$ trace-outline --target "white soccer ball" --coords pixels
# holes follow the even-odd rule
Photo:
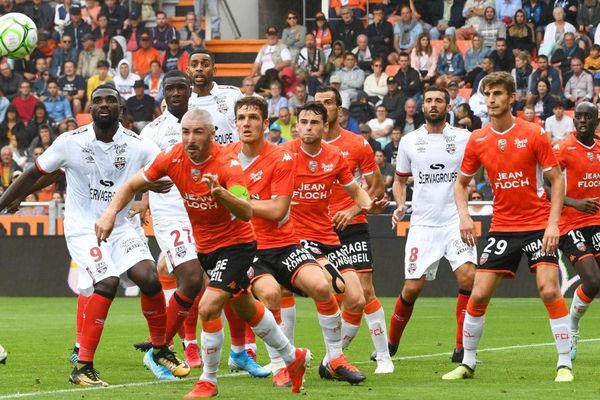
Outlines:
[[[32,52],[36,46],[37,42],[37,28],[35,24],[27,15],[20,13],[8,13],[0,18],[0,56],[7,56],[11,58],[18,59],[23,58]]]
[[[4,348],[0,345],[0,363],[4,363],[5,365],[8,354]]]

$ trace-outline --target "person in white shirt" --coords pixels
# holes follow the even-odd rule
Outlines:
[[[260,50],[256,56],[252,70],[251,76],[255,77],[264,76],[266,71],[273,68],[281,71],[283,68],[291,66],[292,56],[287,46],[280,41],[277,28],[274,26],[269,26],[267,29],[267,42]]]
[[[564,104],[560,101],[556,101],[553,107],[553,115],[546,119],[544,127],[553,145],[554,144],[562,140],[570,133],[575,131],[574,123],[572,118],[564,114],[565,109]]]
[[[367,123],[371,129],[371,133],[372,137],[376,139],[380,144],[383,149],[391,140],[389,136],[392,130],[394,124],[393,120],[387,117],[387,109],[382,105],[376,106],[376,118],[371,119]]]
[[[119,61],[118,68],[119,73],[114,77],[113,81],[121,97],[126,100],[131,97],[135,96],[134,85],[136,81],[140,79],[139,75],[131,72],[131,63],[126,59]]]
[[[375,57],[372,62],[371,65],[373,72],[372,74],[366,77],[363,86],[363,90],[371,97],[377,96],[380,102],[383,98],[388,92],[387,83],[387,79],[388,75],[384,72],[383,67],[383,59],[380,57]]]
[[[469,205],[468,207],[469,215],[474,216],[487,216],[492,215],[493,211],[493,207],[490,205]],[[469,197],[469,201],[484,201],[484,197],[482,191],[474,190]]]

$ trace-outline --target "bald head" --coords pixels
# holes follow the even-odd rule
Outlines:
[[[586,101],[582,102],[576,106],[575,112],[584,113],[588,113],[592,114],[593,118],[597,119],[598,117],[598,109],[593,103]]]
[[[210,131],[214,131],[214,124],[212,116],[210,113],[202,109],[195,108],[186,112],[182,118],[181,123],[182,127],[189,127],[193,126],[202,125],[210,127]]]
[[[589,102],[582,102],[576,106],[575,113],[573,120],[576,130],[576,134],[579,141],[592,143],[595,132],[598,125],[598,108],[593,104]]]

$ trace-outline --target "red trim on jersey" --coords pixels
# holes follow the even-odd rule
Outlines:
[[[535,264],[534,264],[529,267],[531,269],[536,268],[539,266],[545,265],[557,267],[559,266],[558,263],[546,262],[539,262]]]
[[[397,172],[395,172],[397,176],[403,177],[407,177],[412,176],[412,172],[406,173],[395,171]]]
[[[591,257],[594,257],[594,255],[590,253],[588,253],[578,258],[580,259],[577,260],[580,260]]]
[[[49,173],[42,168],[39,164],[37,158],[35,161],[35,165],[39,172],[43,174],[44,175],[48,175]]]
[[[505,274],[507,279],[512,279],[514,278],[516,274],[512,271],[508,270],[503,270],[487,269],[479,268],[478,267],[477,272],[481,271],[482,272],[489,272],[499,274]]]
[[[294,287],[295,285],[294,283],[298,273],[304,268],[310,266],[316,266],[320,268],[321,268],[320,264],[310,263],[309,264],[305,264],[299,267],[293,274],[291,278],[291,283]]]
[[[356,270],[354,271],[358,274],[365,273],[373,273],[373,269],[372,267],[370,268],[358,270]]]

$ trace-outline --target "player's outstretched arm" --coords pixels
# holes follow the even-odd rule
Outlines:
[[[13,202],[18,201],[26,197],[31,191],[31,189],[43,175],[41,171],[34,165],[28,169],[12,183],[0,198],[0,211],[4,210],[8,206],[12,204]]]
[[[379,169],[380,168],[376,168],[372,174],[364,176],[365,180],[367,184],[367,192],[372,199],[378,198],[376,199],[382,198],[385,192],[385,188],[383,178]]]
[[[206,183],[209,187],[213,196],[235,216],[235,217],[244,221],[249,221],[252,216],[252,207],[249,201],[249,195],[248,191],[245,187],[238,185],[234,185],[228,190],[222,187],[219,182],[217,175],[208,173],[205,173],[202,178],[201,182]]]
[[[454,188],[455,202],[458,210],[460,225],[460,232],[462,241],[470,246],[475,246],[477,241],[476,236],[475,225],[468,211],[468,185],[472,178],[471,176],[466,176],[459,172]]]
[[[95,230],[98,241],[98,245],[100,245],[102,241],[106,242],[114,227],[116,216],[131,200],[134,196],[136,192],[141,191],[148,187],[148,183],[144,177],[143,170],[140,170],[123,184],[117,191],[108,207],[101,217],[96,221]]]
[[[279,195],[271,199],[265,200],[257,200],[251,199],[250,202],[253,215],[270,220],[276,221],[280,221],[284,219],[288,213],[291,201],[291,196]]]
[[[394,182],[392,188],[394,199],[396,203],[396,208],[393,213],[392,218],[392,227],[395,228],[398,223],[405,215],[406,211],[406,207],[405,203],[406,199],[406,192],[408,176],[400,176],[396,174]]]
[[[375,199],[372,200],[367,192],[363,189],[355,181],[351,184],[343,187],[353,200],[356,205],[360,207],[364,211],[368,213],[376,214],[380,213],[384,210],[389,206],[389,201],[384,199],[379,200]]]
[[[560,233],[558,225],[564,201],[565,191],[564,180],[559,166],[557,165],[544,172],[544,178],[550,183],[551,189],[551,208],[547,226],[543,238],[542,251],[547,254],[550,254],[556,251],[560,237]]]
[[[579,211],[590,214],[594,214],[600,211],[600,202],[598,197],[588,198],[579,199],[570,197],[565,195],[564,202],[564,207],[570,207],[574,208]],[[552,197],[550,183],[544,178],[544,189],[547,197],[550,201]]]
[[[6,209],[9,213],[14,213],[18,211],[20,206],[21,202],[23,202],[28,195],[39,191],[56,182],[63,173],[59,169],[57,171],[43,175],[30,187],[25,195],[21,198],[14,201],[7,206]]]

